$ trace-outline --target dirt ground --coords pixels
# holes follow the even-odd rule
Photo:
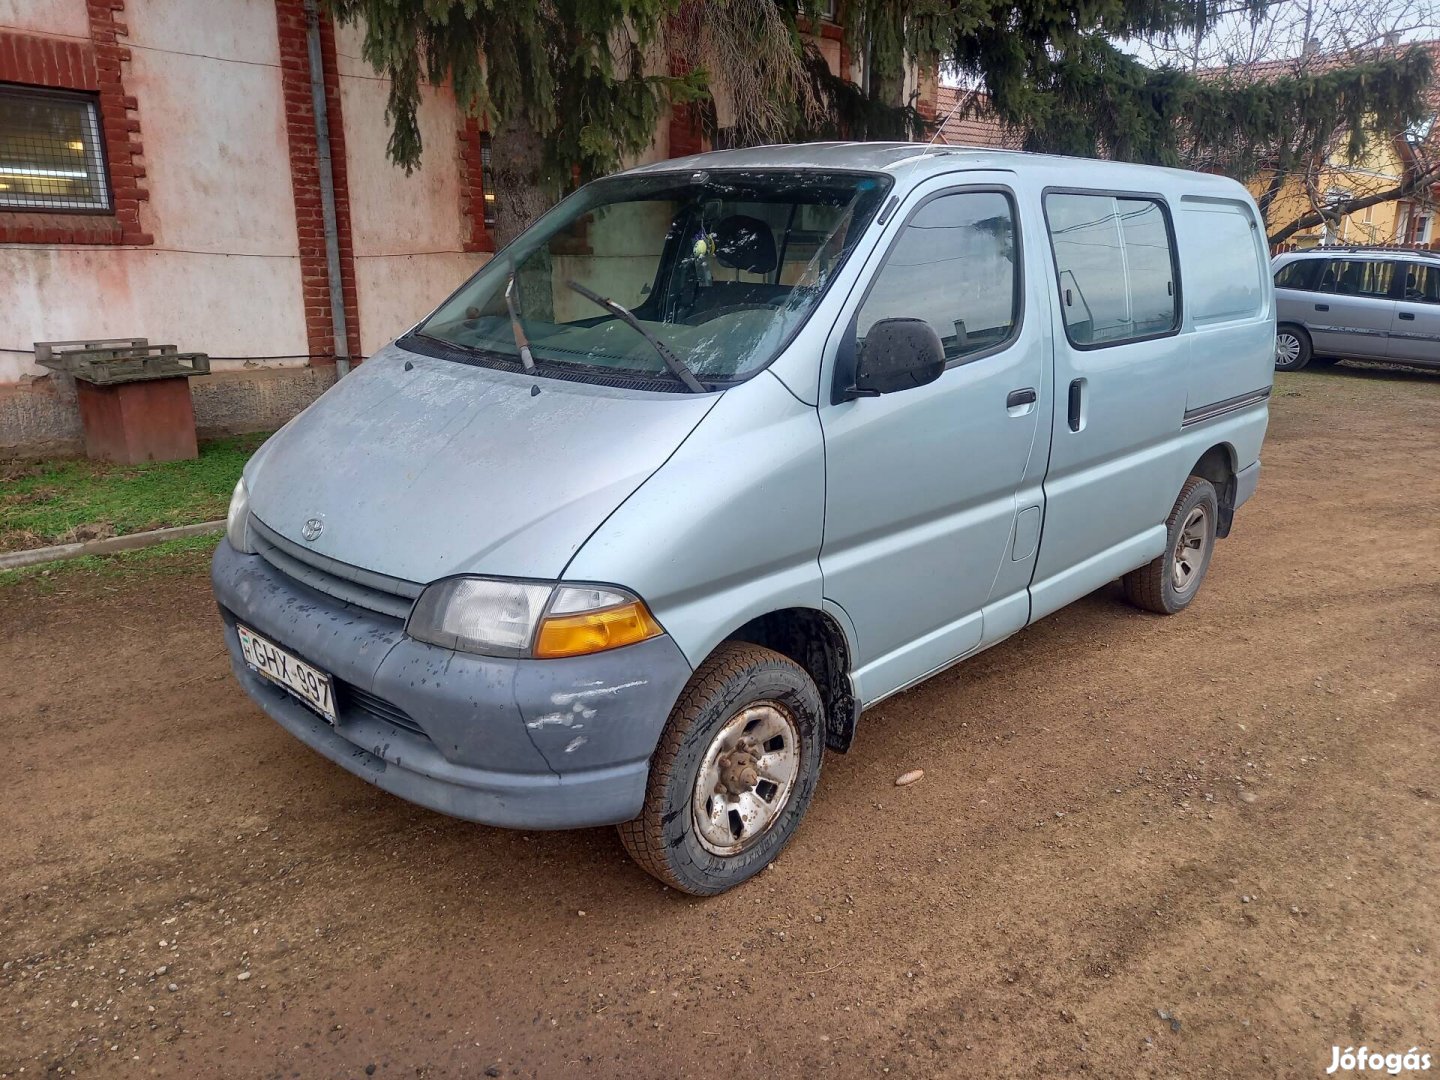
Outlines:
[[[1440,1052],[1440,376],[1343,368],[1283,377],[1277,388],[1260,492],[1220,548],[1200,599],[1177,619],[1140,614],[1105,589],[866,716],[851,754],[830,756],[809,818],[775,869],[730,894],[703,902],[667,891],[628,862],[611,829],[557,834],[504,832],[450,820],[378,792],[310,752],[252,707],[229,678],[204,571],[30,580],[0,589],[0,706],[7,760],[0,858],[0,1075],[312,1077],[487,1076],[1323,1076],[1333,1045]],[[896,775],[923,767],[924,781],[897,790]]]

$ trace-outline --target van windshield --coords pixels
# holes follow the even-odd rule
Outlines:
[[[611,178],[585,186],[557,206],[488,263],[420,326],[408,344],[442,346],[440,354],[509,368],[523,363],[520,342],[526,342],[537,373],[654,382],[684,390],[674,360],[707,386],[739,380],[768,364],[806,319],[881,203],[890,179],[881,175],[765,170],[712,170]],[[600,305],[596,297],[623,306],[632,320]]]

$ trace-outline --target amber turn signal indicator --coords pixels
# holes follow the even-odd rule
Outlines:
[[[547,616],[539,627],[532,654],[538,658],[553,658],[591,654],[633,644],[660,635],[663,631],[642,601],[636,600],[619,606],[583,613]]]

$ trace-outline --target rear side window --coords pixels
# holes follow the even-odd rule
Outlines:
[[[1440,304],[1440,263],[1431,265],[1401,263],[1398,268],[1404,275],[1402,296],[1406,301],[1433,304]]]
[[[1275,275],[1274,283],[1277,288],[1284,288],[1309,291],[1314,291],[1321,267],[1325,265],[1323,261],[1318,259],[1298,259],[1283,266]]]
[[[1187,196],[1180,201],[1177,227],[1182,238],[1182,254],[1187,308],[1195,326],[1259,316],[1268,300],[1267,273],[1257,224],[1248,205],[1235,201]]]
[[[1157,199],[1093,194],[1051,193],[1045,199],[1046,214],[1059,283],[1060,298],[1068,339],[1079,347],[1111,345],[1167,334],[1177,328],[1179,315],[1175,250],[1166,210]]]
[[[1389,298],[1391,291],[1395,266],[1392,262],[1369,260],[1334,260],[1327,263],[1320,279],[1317,292],[1375,298]]]
[[[857,340],[862,341],[876,321],[893,318],[920,318],[931,324],[940,338],[949,361],[969,357],[1004,343],[1013,335],[1018,315],[1019,284],[1014,213],[1009,198],[998,192],[963,192],[933,198],[913,214],[889,253],[859,311],[856,324]]]

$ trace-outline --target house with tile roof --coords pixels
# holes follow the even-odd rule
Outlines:
[[[989,95],[983,91],[941,85],[936,89],[935,104],[936,117],[941,122],[934,142],[943,145],[1017,150],[1023,147],[1024,133],[1018,129],[1005,125],[993,108]]]
[[[1354,209],[1298,229],[1282,243],[1287,250],[1333,244],[1433,246],[1440,242],[1440,223],[1436,223],[1440,194],[1440,40],[1419,43],[1431,53],[1433,71],[1427,97],[1428,107],[1417,124],[1384,140],[1374,140],[1358,161],[1347,161],[1343,149],[1345,132],[1337,131],[1327,154],[1307,167],[1282,176],[1267,168],[1247,183],[1264,213],[1270,232],[1330,209],[1354,204]],[[1311,50],[1295,58],[1250,65],[1243,76],[1259,80],[1320,69],[1343,62],[1341,54],[1328,55]],[[1392,193],[1401,188],[1408,189],[1398,198]],[[1413,45],[1393,46],[1408,49]]]

